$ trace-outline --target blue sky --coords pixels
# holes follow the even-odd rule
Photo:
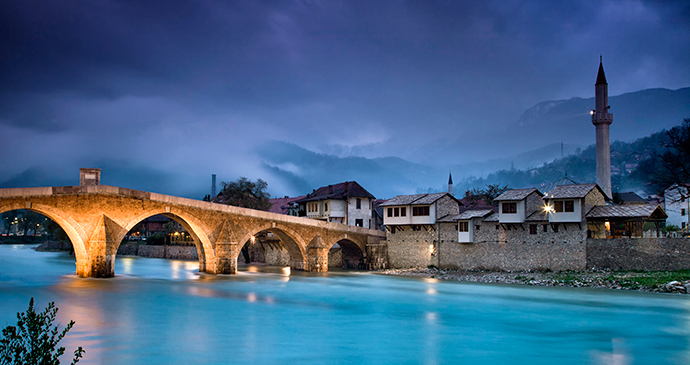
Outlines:
[[[225,181],[242,176],[267,179],[272,195],[302,194],[275,180],[263,166],[257,148],[278,140],[288,142],[318,153],[371,158],[393,156],[420,163],[432,163],[436,158],[425,151],[463,136],[486,136],[515,124],[523,111],[542,101],[592,96],[599,55],[603,54],[611,95],[657,87],[676,89],[689,86],[690,75],[690,3],[678,1],[316,1],[38,1],[0,1],[0,154],[0,182],[13,179],[19,184],[77,184],[78,167],[103,167],[103,183],[189,196],[206,194],[212,172]],[[514,153],[489,145],[484,154],[460,156],[469,162]]]

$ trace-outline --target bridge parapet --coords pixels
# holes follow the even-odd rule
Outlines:
[[[385,240],[385,232],[363,228],[273,213],[106,185],[74,186],[0,189],[0,213],[15,209],[30,209],[46,215],[64,228],[73,243],[77,260],[77,272],[80,276],[103,277],[113,276],[117,249],[127,232],[144,219],[153,215],[162,214],[178,221],[192,236],[199,252],[200,271],[216,274],[221,273],[234,274],[237,270],[237,258],[243,245],[256,233],[266,230],[276,234],[285,243],[292,260],[291,265],[294,269],[315,270],[327,270],[328,265],[323,263],[324,253],[327,261],[327,249],[338,241],[356,248],[367,258],[367,245]],[[314,250],[309,251],[307,243],[311,242],[318,236],[322,243]],[[318,261],[310,260],[310,255],[319,255]]]

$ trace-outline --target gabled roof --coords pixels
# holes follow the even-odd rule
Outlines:
[[[649,204],[645,205],[615,205],[595,206],[585,215],[589,219],[612,219],[631,218],[655,220],[665,220],[667,217],[666,213],[661,209],[659,205],[654,206]]]
[[[561,185],[557,186],[548,193],[542,198],[547,199],[552,199],[575,198],[584,198],[590,191],[594,189],[598,189],[603,196],[608,200],[608,199],[603,191],[597,184],[592,183],[590,184],[583,184]]]
[[[519,201],[524,199],[528,196],[534,192],[537,192],[540,196],[544,195],[535,188],[529,188],[527,189],[512,189],[505,192],[493,200],[498,201]]]
[[[289,204],[305,197],[306,196],[301,196],[297,197],[293,197],[275,198],[269,200],[272,204],[269,211],[275,213],[286,214],[289,207]]]
[[[548,214],[546,211],[542,210],[537,210],[528,216],[525,220],[527,222],[541,222],[548,221]]]
[[[409,195],[400,195],[386,201],[381,204],[382,207],[389,206],[417,205],[428,205],[432,204],[443,197],[447,195],[449,196],[460,204],[462,204],[458,200],[448,193],[444,191],[444,193],[419,194]]]
[[[474,218],[484,218],[494,213],[494,211],[489,209],[482,209],[480,210],[467,210],[460,214],[455,216],[453,220],[468,220]]]
[[[625,192],[623,193],[619,193],[619,196],[622,202],[629,204],[646,204],[647,202],[646,200],[634,192]]]
[[[347,181],[338,184],[321,187],[315,190],[304,198],[296,201],[298,203],[331,199],[338,200],[346,200],[350,197],[368,198],[372,199],[376,198],[355,181]]]

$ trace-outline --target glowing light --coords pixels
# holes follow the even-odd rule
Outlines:
[[[589,114],[594,115],[595,111],[593,110],[589,112],[591,113]]]
[[[250,239],[252,245],[253,243],[254,245],[256,237],[254,236],[253,235]]]
[[[434,245],[429,245],[429,252],[433,254],[434,250]]]
[[[287,266],[289,267],[284,267],[281,269],[283,277],[284,276],[290,276],[291,272],[291,267]]]
[[[553,211],[553,207],[550,205],[545,205],[544,208],[543,208],[546,213],[552,213]]]

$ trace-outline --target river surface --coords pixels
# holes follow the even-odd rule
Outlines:
[[[690,296],[595,289],[468,284],[424,279],[384,276],[363,272],[304,273],[278,267],[246,266],[236,275],[200,275],[196,262],[117,256],[115,279],[88,279],[75,277],[75,258],[63,253],[34,252],[34,246],[0,245],[0,325],[16,324],[16,312],[25,311],[32,296],[40,309],[55,300],[63,326],[72,318],[77,323],[61,343],[70,355],[78,345],[87,351],[80,364],[456,364],[690,364]],[[69,364],[68,356],[62,356],[62,363]]]

